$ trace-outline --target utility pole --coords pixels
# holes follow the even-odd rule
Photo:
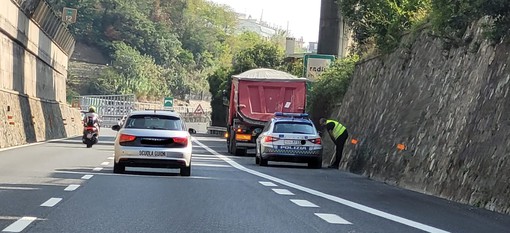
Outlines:
[[[340,37],[340,16],[338,4],[337,5],[336,0],[321,0],[321,11],[319,32],[318,49],[318,54],[322,54],[333,55],[337,56],[339,51]]]

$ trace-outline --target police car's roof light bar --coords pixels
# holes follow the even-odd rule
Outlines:
[[[277,117],[284,117],[301,118],[308,118],[309,116],[309,114],[305,113],[288,113],[276,112],[274,115]]]

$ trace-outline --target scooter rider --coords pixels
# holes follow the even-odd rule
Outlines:
[[[89,107],[89,112],[84,115],[83,124],[84,122],[84,127],[90,126],[88,127],[90,127],[94,126],[98,128],[98,133],[100,128],[100,123],[99,116],[96,112],[96,110],[94,106],[90,106],[92,107]]]

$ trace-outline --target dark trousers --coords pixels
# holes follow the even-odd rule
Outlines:
[[[336,151],[334,160],[331,166],[339,168],[339,164],[342,158],[342,155],[345,143],[346,142],[348,137],[348,133],[346,129],[334,142],[336,147]]]

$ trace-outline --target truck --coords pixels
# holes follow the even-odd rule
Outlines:
[[[259,68],[246,71],[237,75],[232,75],[232,80],[230,96],[228,103],[228,111],[227,130],[225,134],[227,141],[227,148],[229,153],[239,156],[245,155],[248,149],[252,149],[256,147],[256,139],[262,133],[265,126],[269,122],[276,112],[287,113],[305,113],[307,83],[307,79],[298,77],[285,72],[269,69]]]

